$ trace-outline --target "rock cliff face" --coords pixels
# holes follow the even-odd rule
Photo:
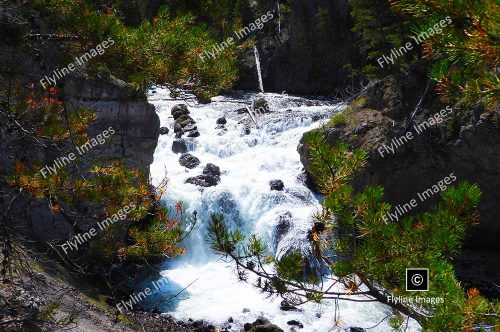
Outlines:
[[[104,144],[95,147],[85,153],[85,159],[77,166],[85,173],[89,168],[92,160],[123,160],[125,166],[140,169],[149,176],[149,167],[153,160],[153,155],[158,141],[160,122],[154,106],[145,101],[137,101],[133,99],[133,91],[124,84],[116,81],[96,81],[82,78],[72,77],[63,81],[61,97],[69,107],[79,108],[86,107],[96,112],[96,119],[88,129],[89,139],[93,138],[112,126],[116,133]],[[72,236],[75,228],[60,214],[55,214],[51,211],[47,200],[35,201],[30,198],[21,196],[12,207],[17,217],[15,227],[23,234],[32,239],[45,243],[57,243],[65,240]],[[53,151],[42,149],[38,147],[32,147],[24,152],[50,165]],[[91,220],[80,219],[75,227],[82,230],[88,229],[92,224]],[[3,141],[0,149],[6,151],[11,140]],[[10,160],[2,160],[3,167],[9,167]],[[73,168],[78,165],[68,165]],[[71,206],[64,209],[70,210]]]
[[[153,161],[153,156],[157,143],[159,135],[160,121],[154,107],[146,101],[135,100],[135,92],[124,83],[116,80],[99,81],[70,76],[63,84],[63,95],[66,102],[76,108],[85,107],[94,110],[96,114],[96,121],[89,127],[89,137],[94,137],[111,126],[116,131],[111,140],[111,144],[107,144],[101,149],[97,149],[93,156],[97,158],[123,159],[125,166],[141,169],[145,174],[149,176],[149,167]]]
[[[348,81],[348,72],[344,65],[355,62],[355,55],[352,35],[350,31],[350,18],[348,0],[337,1],[301,0],[288,3],[284,2],[280,5],[281,21],[281,34],[278,30],[278,2],[268,8],[274,15],[274,22],[267,23],[265,27],[258,35],[258,45],[261,58],[264,86],[266,92],[286,92],[291,94],[308,95],[330,95],[338,88],[342,88]],[[234,89],[258,90],[258,84],[254,54],[252,49],[242,58],[239,73],[240,79],[235,85]],[[244,24],[250,24],[259,16],[255,11],[255,6],[251,3]]]
[[[395,153],[383,150],[383,158],[378,150],[382,145],[390,146],[391,140],[399,138],[406,132],[407,116],[418,102],[425,89],[425,80],[412,75],[379,83],[367,90],[362,97],[348,107],[345,112],[344,120],[325,128],[325,139],[332,144],[340,140],[367,150],[369,157],[366,169],[363,173],[356,176],[353,185],[358,190],[367,185],[379,184],[385,187],[385,199],[393,205],[406,203],[453,172],[457,179],[456,183],[466,180],[478,184],[483,194],[479,207],[480,224],[472,226],[465,245],[470,248],[500,248],[500,222],[498,218],[500,211],[500,192],[497,187],[500,182],[500,154],[500,130],[499,113],[487,113],[480,109],[468,110],[453,105],[453,114],[440,124],[435,125],[419,134],[413,131],[413,139],[395,148]],[[423,110],[419,112],[413,123],[418,126],[449,105],[439,104],[435,96],[429,93],[423,102]],[[307,170],[309,164],[307,144],[303,140],[298,147],[302,162]],[[437,203],[439,194],[421,203],[413,211],[417,212],[429,209]]]

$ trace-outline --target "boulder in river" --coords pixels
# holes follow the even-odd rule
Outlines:
[[[209,187],[216,186],[219,182],[220,181],[218,178],[206,175],[200,175],[195,177],[191,177],[186,180],[186,183],[188,183],[203,187]]]
[[[179,159],[179,163],[183,166],[187,168],[192,169],[196,167],[200,164],[200,160],[196,157],[188,153],[184,153]]]
[[[282,300],[280,304],[280,309],[284,311],[300,311],[297,307],[291,304],[287,301],[286,300]]]
[[[221,174],[220,169],[218,166],[208,163],[203,170],[203,174],[195,177],[191,177],[186,180],[186,183],[188,183],[203,187],[207,187],[216,186],[220,181],[220,176]]]
[[[255,114],[261,114],[270,113],[271,111],[269,104],[264,98],[260,98],[253,101],[253,110]]]
[[[185,132],[196,131],[198,129],[196,125],[194,124],[189,124],[183,128],[184,133]]]
[[[182,104],[178,104],[173,107],[171,111],[171,115],[173,116],[174,120],[176,120],[181,117],[181,116],[190,114],[190,113],[186,105]]]
[[[209,163],[204,167],[203,174],[215,177],[220,178],[221,172],[219,167],[213,164]]]
[[[175,153],[185,153],[188,151],[188,147],[187,142],[183,139],[177,139],[173,141],[172,146],[172,151]]]
[[[289,212],[285,212],[287,213],[280,214],[278,218],[278,223],[275,227],[273,231],[273,241],[275,249],[276,249],[278,244],[289,231],[292,228],[293,220],[292,214]]]
[[[199,131],[197,130],[193,130],[195,131],[190,131],[187,136],[187,137],[196,138],[194,137],[199,137],[200,135]]]
[[[161,127],[160,130],[160,135],[165,135],[169,133],[169,128],[165,127]]]
[[[291,320],[287,322],[288,325],[295,326],[299,327],[301,330],[304,326],[304,325],[298,321],[296,320]]]
[[[227,121],[225,117],[221,117],[217,119],[216,124],[219,125],[223,125],[227,124]]]
[[[282,329],[275,325],[270,323],[268,319],[262,318],[258,318],[255,322],[251,324],[249,323],[244,324],[244,331],[251,332],[284,332]]]
[[[176,119],[176,123],[178,123],[183,129],[189,125],[191,124],[195,124],[196,122],[188,115],[183,115]]]
[[[271,190],[282,191],[284,188],[284,183],[280,180],[273,180],[269,182],[271,183],[270,184]]]

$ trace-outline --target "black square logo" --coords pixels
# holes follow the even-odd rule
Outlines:
[[[429,268],[406,268],[406,291],[428,291],[429,287]]]

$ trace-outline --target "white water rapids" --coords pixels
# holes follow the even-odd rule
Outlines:
[[[179,164],[180,155],[172,152],[172,143],[175,138],[171,108],[183,101],[171,101],[166,89],[156,89],[156,93],[150,94],[149,101],[155,105],[163,126],[170,128],[169,134],[160,136],[151,171],[153,182],[158,183],[166,174],[169,179],[165,204],[170,205],[181,199],[190,212],[196,210],[199,218],[198,225],[185,242],[187,250],[185,255],[164,264],[162,274],[168,281],[158,296],[162,298],[168,298],[186,288],[174,301],[160,308],[180,320],[201,319],[220,325],[232,317],[231,331],[240,331],[243,323],[255,321],[258,317],[263,316],[286,331],[292,331],[287,321],[298,320],[305,326],[300,331],[328,331],[333,327],[334,303],[327,301],[320,304],[306,304],[297,312],[280,310],[281,299],[268,299],[251,285],[238,282],[232,263],[222,263],[210,248],[206,240],[206,228],[211,212],[223,212],[232,228],[239,228],[245,234],[258,233],[273,249],[273,231],[280,215],[289,212],[293,220],[292,228],[277,246],[290,246],[311,227],[310,216],[320,210],[320,203],[299,177],[303,171],[296,148],[303,133],[319,126],[343,106],[275,94],[248,94],[237,97],[239,102],[248,102],[260,96],[269,101],[273,113],[259,117],[259,128],[252,127],[250,133],[245,133],[244,125],[237,123],[246,116],[233,111],[246,106],[226,97],[213,98],[214,102],[207,105],[188,105],[191,117],[195,120],[201,136],[194,139],[190,153],[200,159],[201,163],[196,169],[189,170]],[[390,308],[377,303],[365,303],[340,301],[341,329],[354,326],[366,328],[376,325],[390,313]],[[221,170],[221,181],[216,187],[202,188],[184,182],[187,178],[202,174],[203,167],[208,163],[216,164]],[[282,179],[286,188],[282,191],[270,191],[269,180]],[[227,118],[226,131],[216,128],[216,119],[223,116]],[[386,318],[380,325],[367,331],[390,331]],[[407,331],[418,331],[418,325],[411,320]]]

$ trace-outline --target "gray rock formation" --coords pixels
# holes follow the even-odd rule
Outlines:
[[[183,166],[190,169],[197,167],[200,163],[200,160],[196,157],[188,153],[184,154],[179,158],[179,163]]]
[[[396,149],[394,153],[385,153],[383,158],[378,150],[383,144],[390,145],[391,140],[401,136],[405,131],[408,120],[405,116],[417,103],[425,87],[425,81],[412,75],[377,84],[365,92],[364,96],[350,106],[345,112],[351,124],[333,126],[325,128],[325,139],[332,144],[340,140],[367,150],[369,156],[367,166],[363,173],[357,175],[353,184],[358,191],[366,185],[379,184],[385,188],[384,199],[394,206],[407,202],[453,172],[458,179],[455,184],[464,180],[478,184],[483,193],[479,206],[480,224],[471,226],[464,245],[470,248],[500,248],[500,223],[498,217],[500,213],[500,192],[497,187],[500,182],[500,154],[500,130],[499,113],[486,113],[479,108],[472,110],[464,118],[453,114],[444,122],[426,130],[420,134],[414,133],[414,138]],[[419,113],[414,122],[417,126],[447,106],[438,102],[435,96],[429,95],[425,109]],[[412,212],[419,212],[427,210],[436,205],[441,197],[435,196],[419,204]],[[302,140],[298,148],[303,165],[308,169],[309,159],[307,143]]]

